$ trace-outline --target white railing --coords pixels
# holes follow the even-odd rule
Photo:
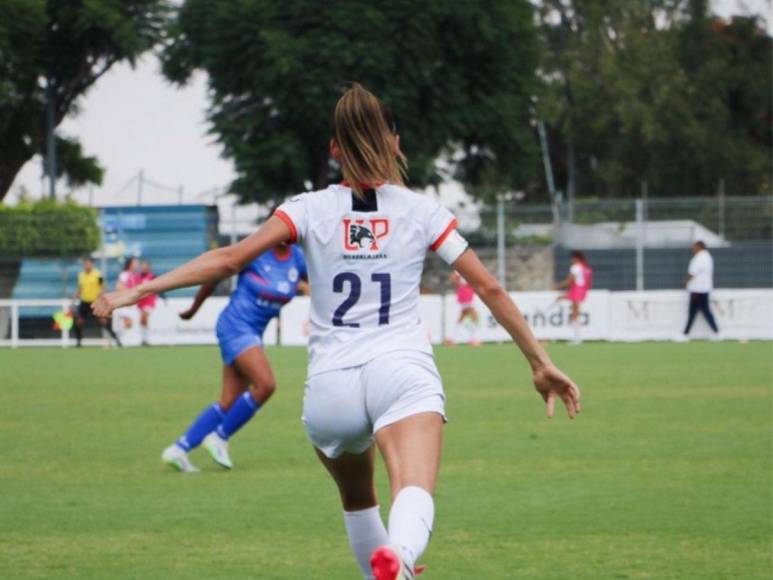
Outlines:
[[[581,335],[588,340],[625,341],[670,340],[682,332],[685,322],[689,297],[685,291],[613,292],[598,290],[591,291],[581,310]],[[712,307],[724,338],[734,340],[773,339],[773,289],[728,290],[722,289],[712,293]],[[216,344],[215,329],[219,314],[228,302],[226,297],[213,297],[206,302],[193,320],[183,322],[178,314],[190,306],[191,299],[173,298],[159,301],[150,318],[150,344],[171,345]],[[539,339],[564,340],[572,338],[573,331],[569,318],[569,304],[556,302],[557,292],[520,292],[511,294]],[[0,310],[10,309],[10,333],[7,321],[0,314],[0,346],[72,346],[74,341],[65,330],[56,339],[34,339],[20,338],[20,312],[24,307],[52,307],[66,311],[71,305],[70,299],[50,300],[0,300]],[[264,345],[306,345],[309,334],[309,297],[298,297],[283,308],[279,322],[272,321],[264,335]],[[431,342],[437,345],[455,334],[458,306],[454,295],[422,295],[420,299],[420,314]],[[113,326],[126,346],[140,345],[139,312],[136,307],[117,310],[113,316]],[[475,303],[479,311],[481,323],[477,337],[484,342],[498,342],[510,340],[507,334],[477,297]],[[705,339],[711,334],[705,321],[700,315],[691,336]],[[104,345],[104,339],[83,340],[84,345]]]
[[[10,338],[0,337],[0,346],[9,346],[13,348],[20,346],[60,346],[65,347],[69,346],[70,342],[69,334],[66,330],[62,330],[59,338],[53,339],[21,339],[19,335],[20,333],[20,309],[26,307],[53,307],[63,310],[67,310],[71,304],[71,299],[19,299],[15,300],[5,299],[0,299],[0,311],[4,308],[10,309]],[[0,316],[0,323],[2,319]]]

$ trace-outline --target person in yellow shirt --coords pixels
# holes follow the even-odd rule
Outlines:
[[[82,337],[82,329],[88,319],[95,319],[100,326],[105,329],[119,347],[123,345],[113,330],[110,318],[98,318],[92,313],[91,305],[95,302],[102,292],[104,287],[104,279],[100,271],[94,267],[93,261],[89,256],[83,259],[83,269],[78,275],[78,285],[75,296],[79,301],[76,314],[75,327],[77,346],[81,347]]]

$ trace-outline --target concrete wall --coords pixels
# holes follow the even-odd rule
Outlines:
[[[553,250],[548,246],[508,248],[506,252],[506,288],[510,291],[535,291],[548,290],[553,281],[554,263],[554,257]],[[441,293],[451,292],[452,288],[449,282],[450,268],[439,258],[434,253],[430,253],[425,264],[424,275],[422,281],[422,288],[424,292]],[[475,249],[483,263],[495,276],[497,272],[497,253],[495,248]]]
[[[715,261],[715,288],[773,288],[773,246],[769,243],[736,243],[729,247],[719,248],[708,248]],[[636,265],[635,250],[616,249],[612,250],[587,250],[585,253],[594,271],[593,287],[597,289],[620,290],[636,290]],[[688,263],[692,255],[689,248],[671,249],[647,249],[644,253],[644,288],[648,290],[673,289],[683,288]],[[566,275],[569,267],[569,249],[556,248],[554,264],[556,280]]]
[[[720,288],[773,288],[773,246],[768,243],[736,243],[730,247],[709,249],[715,259],[715,287]],[[511,291],[538,291],[550,289],[551,282],[561,280],[568,274],[570,250],[559,247],[534,246],[509,248],[506,253],[506,265],[507,289]],[[589,250],[585,252],[594,270],[594,288],[618,291],[636,289],[635,249],[616,249],[612,250]],[[688,248],[646,249],[644,255],[645,277],[645,290],[683,289],[687,266],[692,255]],[[434,293],[451,293],[452,288],[448,280],[450,268],[434,254],[430,253],[427,258],[422,284],[423,291]],[[497,272],[496,248],[477,248],[476,252],[492,274]]]

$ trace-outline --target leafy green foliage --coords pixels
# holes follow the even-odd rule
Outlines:
[[[535,166],[536,150],[530,127],[530,104],[534,90],[538,50],[531,6],[524,0],[488,0],[480,2],[453,2],[446,0],[398,0],[376,3],[369,0],[355,0],[320,3],[313,0],[245,0],[238,2],[185,1],[171,30],[171,39],[162,56],[167,77],[183,84],[196,69],[208,72],[212,99],[209,114],[213,132],[239,174],[232,188],[245,199],[268,200],[325,184],[337,176],[328,154],[333,107],[347,81],[359,81],[379,96],[394,110],[403,148],[408,156],[410,181],[415,187],[439,181],[441,174],[434,161],[440,156],[456,154],[448,172],[475,192],[486,196],[526,184]]]
[[[69,201],[61,203],[45,199],[33,203],[23,202],[15,206],[0,205],[0,257],[73,257],[87,254],[95,250],[99,244],[100,235],[96,211]]]
[[[21,167],[35,154],[43,152],[45,136],[45,95],[46,79],[50,80],[54,89],[55,125],[76,110],[77,100],[105,73],[117,62],[126,61],[133,64],[140,55],[155,45],[162,37],[168,9],[167,0],[92,0],[75,2],[71,0],[3,0],[0,4],[0,201],[4,197]],[[79,147],[71,140],[71,146],[64,151],[63,168],[74,185],[84,180],[99,183],[101,176],[93,160],[82,155]]]
[[[546,86],[539,112],[549,123],[552,160],[563,189],[585,195],[607,196],[640,195],[642,179],[647,181],[650,195],[714,195],[719,180],[724,178],[728,191],[740,195],[770,191],[771,165],[771,40],[755,18],[735,18],[729,25],[712,17],[704,0],[654,0],[650,2],[610,2],[606,0],[544,0],[540,13],[545,51],[543,70]]]
[[[58,177],[65,177],[69,187],[73,188],[91,184],[101,184],[106,170],[100,166],[96,157],[87,155],[83,152],[81,144],[74,139],[57,137]]]

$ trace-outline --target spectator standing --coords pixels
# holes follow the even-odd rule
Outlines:
[[[82,347],[82,331],[87,320],[95,319],[100,326],[105,329],[119,347],[122,346],[120,340],[112,329],[111,318],[96,317],[93,313],[91,306],[103,292],[104,286],[104,279],[102,273],[94,267],[93,261],[89,256],[83,259],[83,269],[78,275],[78,286],[74,297],[79,301],[76,313],[75,328],[77,346]]]
[[[688,274],[685,280],[687,289],[689,293],[689,306],[687,323],[680,340],[684,341],[688,339],[691,328],[698,312],[702,312],[713,332],[712,339],[719,339],[719,330],[710,306],[710,294],[713,290],[713,277],[714,267],[713,258],[702,241],[696,241],[691,248],[693,256],[688,265]]]

